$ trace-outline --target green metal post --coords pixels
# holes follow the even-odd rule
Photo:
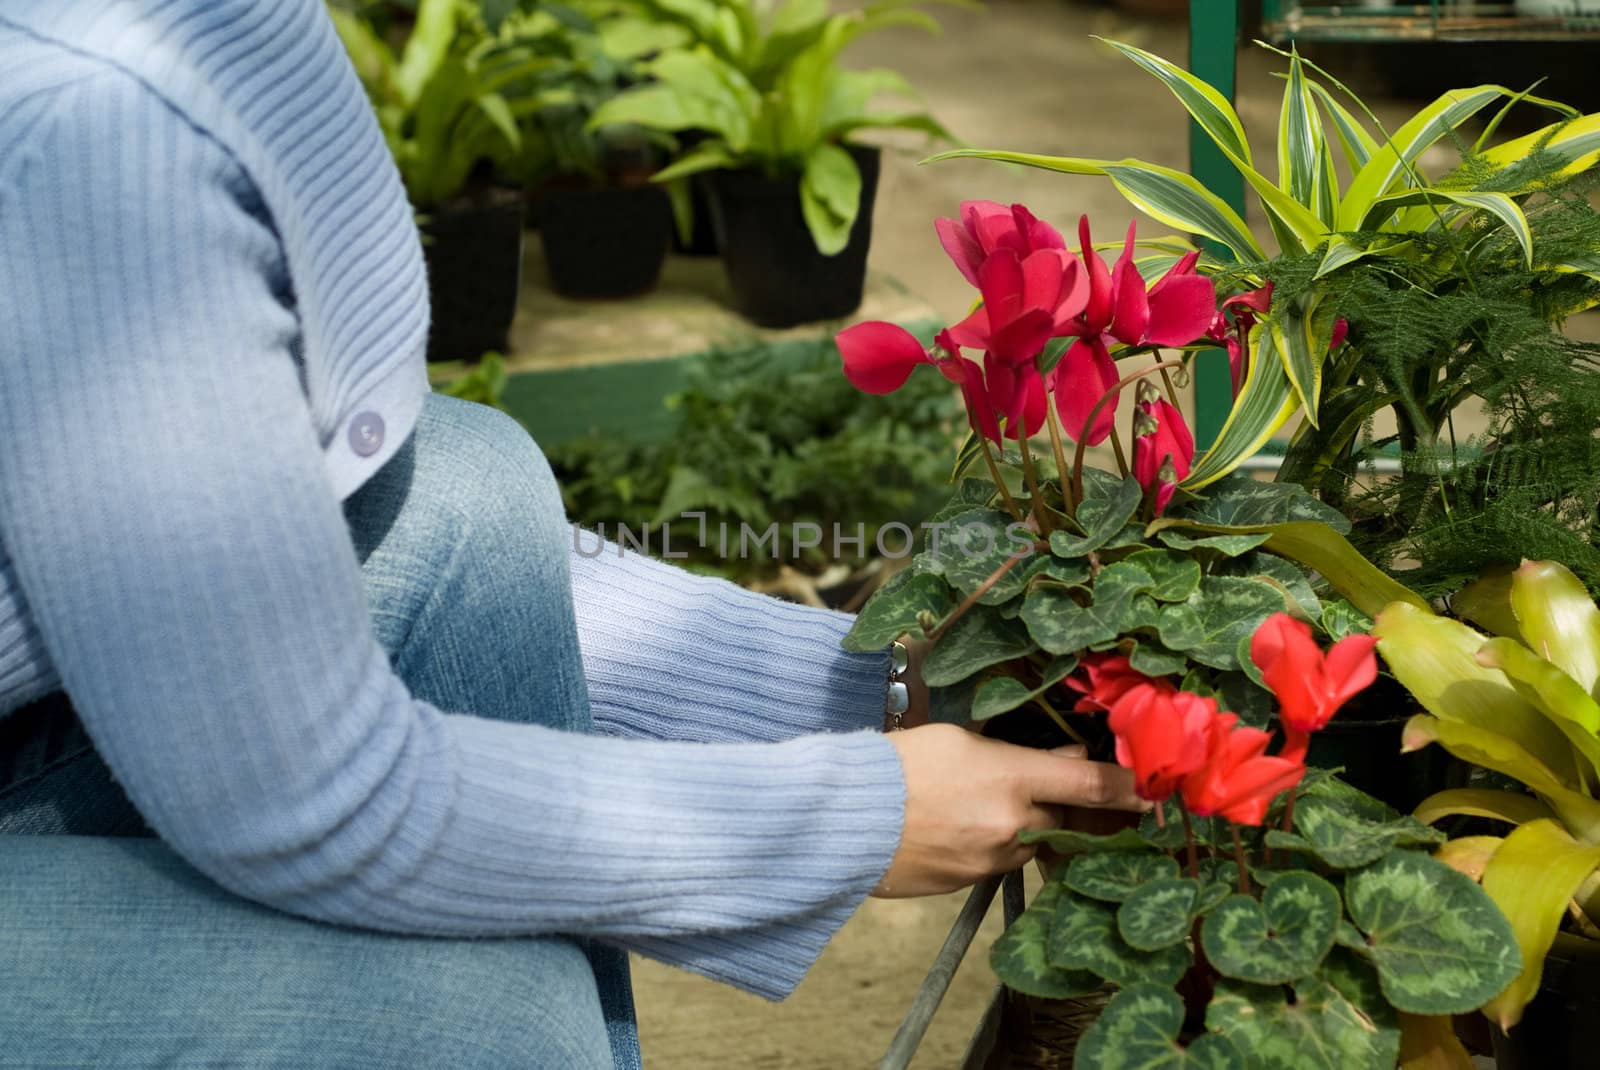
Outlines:
[[[1233,100],[1236,88],[1236,57],[1239,23],[1237,0],[1190,0],[1190,71]],[[1196,441],[1203,449],[1216,439],[1232,403],[1231,381],[1223,350],[1210,350],[1196,358]],[[1190,124],[1190,171],[1206,188],[1244,215],[1244,180],[1215,144],[1192,120]],[[1206,242],[1207,251],[1216,256],[1232,255],[1214,243]]]

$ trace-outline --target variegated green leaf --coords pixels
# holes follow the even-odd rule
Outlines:
[[[1231,1041],[1212,1032],[1200,1035],[1185,1046],[1177,1041],[1185,1023],[1184,1002],[1171,988],[1150,984],[1135,984],[1118,993],[1080,1039],[1073,1063],[1076,1070],[1237,1070],[1248,1065]]]
[[[990,150],[961,149],[930,156],[924,163],[956,158],[979,158],[1014,163],[1063,173],[1108,176],[1131,205],[1167,225],[1208,237],[1228,247],[1238,259],[1249,262],[1265,259],[1265,254],[1238,213],[1189,174],[1169,168],[1136,160],[1113,161]]]
[[[1192,471],[1182,484],[1185,489],[1196,490],[1222,478],[1260,450],[1296,411],[1298,403],[1271,332],[1258,324],[1251,334],[1250,345],[1253,352],[1245,379],[1217,439],[1198,459]]]
[[[1486,151],[1482,156],[1486,161],[1504,167],[1512,166],[1539,149],[1567,161],[1560,174],[1564,176],[1575,175],[1591,168],[1600,160],[1600,112],[1553,124],[1531,134],[1505,142]],[[1549,176],[1543,176],[1538,181],[1549,181]]]
[[[1467,1013],[1500,992],[1519,973],[1522,964],[1508,923],[1480,888],[1469,878],[1419,851],[1397,851],[1348,877],[1345,887],[1345,902],[1350,919],[1366,936],[1364,953],[1376,967],[1384,995],[1396,1009],[1417,1014]]]
[[[1136,47],[1105,38],[1095,38],[1102,41],[1160,80],[1168,88],[1205,132],[1228,155],[1239,158],[1248,165],[1253,163],[1247,136],[1238,115],[1227,97],[1210,84],[1166,60]]]
[[[1290,872],[1271,882],[1259,903],[1248,895],[1233,895],[1207,915],[1200,931],[1206,958],[1226,977],[1258,984],[1285,984],[1306,976],[1316,969],[1333,945],[1335,932],[1342,915],[1339,891],[1325,879],[1307,872]]]
[[[1186,938],[1201,904],[1201,884],[1189,877],[1168,877],[1147,882],[1135,889],[1122,903],[1117,912],[1118,932],[1129,945],[1139,950],[1154,951],[1177,944]]]
[[[1068,892],[1063,895],[1056,911],[1049,938],[1049,962],[1065,969],[1089,971],[1115,984],[1127,986],[1144,981],[1167,984],[1176,983],[1192,965],[1193,957],[1187,946],[1181,943],[1150,952],[1138,950],[1123,940],[1117,929],[1115,905]]]
[[[1319,115],[1305,81],[1303,65],[1297,52],[1292,52],[1280,114],[1278,150],[1279,188],[1304,205],[1312,205],[1314,187],[1317,181],[1318,158],[1325,142]]]
[[[1378,144],[1367,130],[1333,95],[1327,88],[1313,80],[1308,80],[1312,93],[1317,96],[1333,125],[1341,145],[1352,175],[1357,174],[1378,150]]]
[[[999,979],[1013,991],[1048,999],[1063,999],[1085,995],[1100,988],[1103,983],[1095,974],[1053,966],[1047,959],[1049,933],[1060,900],[1066,889],[1057,881],[1045,884],[1023,914],[1016,919],[996,941],[991,950],[990,963]]]
[[[1392,254],[1402,250],[1412,243],[1408,240],[1393,242],[1380,242],[1364,248],[1356,245],[1342,236],[1335,235],[1329,242],[1322,261],[1314,277],[1320,279],[1366,256]]]
[[[1487,212],[1499,219],[1509,228],[1523,250],[1526,263],[1531,268],[1533,264],[1533,245],[1531,231],[1521,207],[1509,196],[1503,193],[1453,192],[1431,189],[1427,190],[1413,190],[1380,197],[1373,203],[1358,229],[1367,230],[1378,230],[1390,214],[1398,209],[1421,205],[1459,205],[1470,209]]]
[[[1356,230],[1374,203],[1388,192],[1424,150],[1466,121],[1497,97],[1508,95],[1509,91],[1500,86],[1484,85],[1464,89],[1448,91],[1414,116],[1394,133],[1390,140],[1379,148],[1352,181],[1340,206],[1338,230]]]

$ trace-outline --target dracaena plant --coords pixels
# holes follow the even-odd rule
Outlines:
[[[1600,556],[1563,532],[1586,524],[1600,500],[1600,475],[1586,434],[1600,408],[1593,372],[1600,350],[1561,336],[1561,319],[1600,300],[1600,221],[1583,180],[1600,158],[1600,117],[1498,85],[1481,85],[1448,91],[1391,131],[1336,79],[1292,52],[1288,59],[1274,162],[1261,159],[1229,101],[1206,83],[1158,56],[1122,43],[1106,43],[1166,86],[1254,192],[1268,233],[1254,234],[1239,214],[1191,175],[1147,162],[963,149],[955,153],[1109,178],[1133,206],[1167,225],[1204,237],[1232,261],[1233,288],[1255,295],[1228,332],[1237,400],[1214,448],[1182,481],[1196,490],[1218,479],[1300,414],[1278,478],[1307,486],[1358,522],[1356,543],[1387,568],[1421,556],[1428,591],[1443,591],[1467,562],[1470,577],[1508,534],[1582,561],[1586,580],[1600,582]],[[1553,111],[1558,121],[1529,135],[1496,142],[1502,118],[1515,103]],[[1458,439],[1451,414],[1468,403],[1488,409],[1491,426],[1486,441]],[[1380,449],[1399,459],[1400,475],[1375,489],[1359,485],[1361,466]],[[1420,157],[1434,146],[1458,148],[1460,164],[1427,174]],[[1392,437],[1371,438],[1373,418],[1386,410],[1397,427]],[[1142,263],[1157,272],[1181,253],[1156,248]],[[1487,114],[1482,136],[1468,137],[1465,124]]]
[[[1509,790],[1476,787],[1444,791],[1421,803],[1416,816],[1430,823],[1463,814],[1510,826],[1507,835],[1467,835],[1447,844],[1441,856],[1477,878],[1513,924],[1526,969],[1485,1011],[1504,1029],[1515,1025],[1539,988],[1544,958],[1563,922],[1581,935],[1600,938],[1600,702],[1600,613],[1581,581],[1557,562],[1537,561],[1474,583],[1452,600],[1452,609],[1485,630],[1412,606],[1394,606],[1380,614],[1374,631],[1384,660],[1428,712],[1411,718],[1403,736],[1408,750],[1437,743],[1463,759],[1516,781]]]
[[[1410,1057],[1464,1060],[1446,1016],[1474,1009],[1501,991],[1519,970],[1518,950],[1507,922],[1473,881],[1425,853],[1443,836],[1324,773],[1308,772],[1303,759],[1308,738],[1376,675],[1371,637],[1349,636],[1323,654],[1305,624],[1281,613],[1269,617],[1249,640],[1249,655],[1279,702],[1287,739],[1275,755],[1268,732],[1244,725],[1210,698],[1134,671],[1125,659],[1098,655],[1075,683],[1087,705],[1108,710],[1118,761],[1133,771],[1138,792],[1157,806],[1138,829],[1100,837],[1066,830],[1023,834],[1064,856],[1030,906],[994,945],[990,961],[1012,989],[1046,999],[1118,990],[1078,1043],[1073,1066],[1089,1070],[1167,1067],[1387,1070],[1397,1065],[1404,1040]]]

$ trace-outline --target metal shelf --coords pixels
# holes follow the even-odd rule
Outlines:
[[[1300,3],[1289,0],[1263,0],[1262,34],[1279,44],[1291,41],[1498,42],[1552,42],[1600,41],[1600,13],[1577,13],[1577,3],[1571,4],[1572,13],[1549,15],[1519,14],[1514,3],[1457,3],[1441,0],[1425,4],[1390,6]]]

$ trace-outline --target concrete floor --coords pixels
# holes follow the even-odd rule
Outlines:
[[[1137,157],[1178,168],[1188,167],[1185,113],[1157,82],[1091,39],[1091,33],[1133,43],[1184,64],[1187,58],[1187,22],[1132,17],[1108,7],[1071,4],[1063,0],[991,0],[984,10],[939,9],[946,32],[940,39],[900,30],[862,40],[849,55],[854,64],[894,66],[922,91],[929,109],[974,146],[1097,157]],[[876,1065],[962,902],[959,895],[914,902],[868,902],[831,945],[793,998],[776,1006],[653,963],[636,962],[636,986],[645,1064],[650,1070],[735,1067],[769,1070],[842,1070]],[[1081,212],[1089,214],[1103,240],[1121,235],[1131,211],[1108,182],[969,160],[918,167],[923,150],[912,138],[886,160],[877,206],[871,266],[898,279],[950,321],[963,315],[974,294],[936,244],[932,221],[967,199],[1019,200],[1070,235]],[[927,1070],[957,1066],[993,987],[985,955],[998,929],[997,906],[957,979],[914,1065]],[[1248,46],[1241,53],[1239,107],[1259,159],[1273,160],[1281,84],[1273,79],[1276,58]],[[1406,105],[1374,97],[1369,102],[1391,124],[1411,113]],[[1156,234],[1166,229],[1144,221],[1140,231]]]

